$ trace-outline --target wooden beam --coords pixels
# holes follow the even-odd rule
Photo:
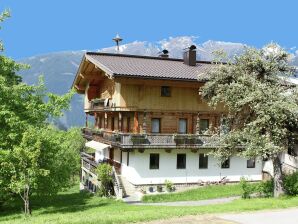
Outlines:
[[[78,90],[80,91],[84,91],[86,89],[81,88],[77,85],[73,86]]]
[[[133,131],[134,133],[138,133],[138,128],[139,124],[138,119],[138,112],[135,111],[134,114],[134,122]]]

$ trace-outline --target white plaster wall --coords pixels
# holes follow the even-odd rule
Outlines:
[[[298,157],[295,157],[288,154],[284,154],[283,157],[282,162],[294,168],[294,167],[297,168],[298,168]]]
[[[207,151],[201,151],[194,153],[189,150],[174,150],[170,153],[165,152],[165,150],[147,150],[143,153],[141,153],[136,150],[129,153],[129,166],[126,165],[125,155],[123,153],[122,175],[126,177],[128,181],[136,185],[145,184],[161,184],[168,180],[172,181],[174,183],[196,183],[199,181],[219,181],[221,178],[227,176],[228,181],[239,181],[242,176],[243,176],[250,180],[262,180],[262,162],[256,161],[256,168],[247,168],[247,160],[243,158],[235,157],[230,158],[230,168],[226,169],[222,169],[219,165],[217,160],[213,157],[209,155],[208,162],[208,169],[199,169],[199,153],[203,153]],[[159,170],[149,170],[149,163],[150,153],[160,153]],[[186,169],[176,169],[177,153],[186,153]]]
[[[118,162],[119,164],[121,161],[121,151],[118,149],[114,149],[114,161]]]
[[[95,152],[95,161],[98,162],[104,160],[105,158],[109,158],[109,153],[108,149],[109,150],[110,149],[106,148],[99,150],[98,148]]]

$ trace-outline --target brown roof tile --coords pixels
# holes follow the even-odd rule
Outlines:
[[[191,66],[184,64],[182,59],[165,58],[145,56],[129,55],[120,54],[102,53],[86,52],[86,59],[90,61],[96,65],[104,70],[111,75],[115,76],[136,77],[146,78],[161,79],[179,80],[196,81],[207,81],[208,79],[206,73],[212,69],[213,65],[209,62],[202,62],[198,61],[195,66]]]

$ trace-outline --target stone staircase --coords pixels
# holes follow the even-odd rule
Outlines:
[[[135,186],[128,181],[125,177],[121,176],[119,176],[123,187],[124,194],[123,201],[128,202],[126,203],[139,202],[141,200],[142,194],[136,190]]]

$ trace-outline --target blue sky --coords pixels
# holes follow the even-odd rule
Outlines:
[[[245,43],[253,46],[260,47],[269,42],[274,41],[288,49],[298,46],[298,18],[297,13],[298,1],[285,0],[281,1],[273,0],[251,0],[247,1],[235,0],[215,0],[211,1],[203,0],[152,0],[148,1],[134,0],[108,0],[104,1],[88,0],[81,1],[69,0],[0,0],[0,9],[10,8],[12,17],[2,24],[2,30],[0,30],[0,38],[5,42],[5,54],[16,59],[51,52],[69,50],[97,49],[113,45],[111,40],[118,32],[124,39],[123,43],[128,43],[137,40],[155,42],[165,38],[186,35],[199,37],[197,41],[202,42],[209,40],[214,40]]]

